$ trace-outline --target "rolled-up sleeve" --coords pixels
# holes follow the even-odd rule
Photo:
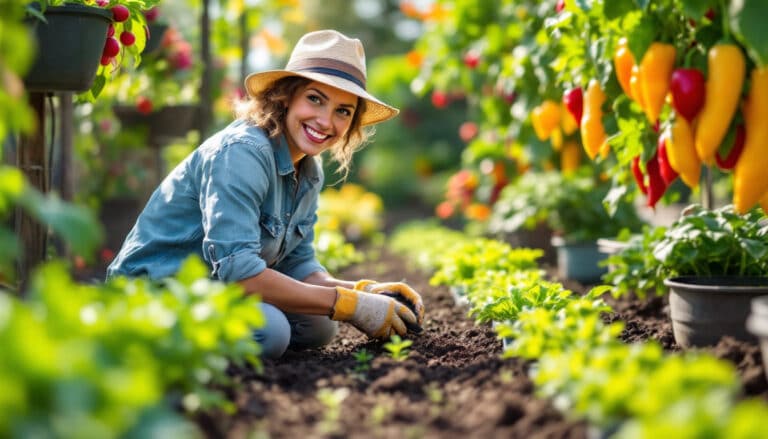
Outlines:
[[[261,230],[259,224],[260,208],[269,188],[270,172],[274,172],[274,165],[269,144],[259,145],[237,142],[217,149],[204,158],[200,170],[201,183],[199,198],[202,215],[203,237],[203,256],[213,269],[211,276],[225,282],[238,281],[261,273],[268,266],[261,256]]]

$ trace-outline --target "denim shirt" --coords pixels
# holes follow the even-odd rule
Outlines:
[[[211,267],[211,277],[226,282],[237,281],[256,275],[269,267],[300,281],[312,273],[326,270],[316,259],[313,245],[318,197],[323,181],[322,168],[314,158],[306,157],[300,161],[300,170],[297,176],[285,138],[269,139],[263,130],[242,120],[238,119],[203,143],[170,173],[155,190],[107,271],[107,275],[147,276],[154,280],[174,275],[189,254],[196,254]]]

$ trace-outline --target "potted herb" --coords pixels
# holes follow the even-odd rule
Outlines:
[[[137,64],[146,41],[145,19],[141,11],[155,4],[157,0],[37,0],[27,6],[27,24],[34,32],[37,46],[36,57],[24,80],[28,90],[41,92],[60,91],[84,92],[81,97],[86,100],[93,100],[100,94],[107,81],[125,60],[131,60]]]
[[[610,187],[597,176],[590,175],[589,170],[583,168],[577,173],[565,175],[558,172],[528,173],[516,182],[504,189],[489,223],[493,229],[511,231],[522,227],[533,228],[543,223],[552,230],[551,245],[556,249],[558,270],[560,277],[587,283],[596,282],[605,271],[599,263],[605,256],[598,251],[597,240],[603,237],[616,237],[623,229],[638,230],[642,224],[633,205],[622,200],[618,203],[613,214],[609,213],[603,203]]]
[[[756,208],[743,215],[736,214],[732,204],[711,210],[696,204],[684,209],[679,219],[667,227],[646,228],[641,235],[632,238],[627,248],[607,260],[616,268],[605,276],[605,281],[615,285],[616,296],[634,292],[641,297],[651,291],[659,295],[669,292],[669,303],[674,335],[678,344],[684,347],[716,344],[724,334],[740,339],[753,340],[745,327],[745,321],[749,313],[751,298],[768,293],[768,225],[760,209]]]
[[[741,340],[754,340],[744,325],[750,310],[750,301],[755,297],[768,294],[768,226],[760,209],[756,208],[743,215],[737,214],[731,204],[711,211],[698,205],[693,205],[684,211],[680,218],[669,227],[653,248],[654,259],[659,262],[658,273],[664,277],[664,283],[670,290],[670,311],[675,339],[683,347],[715,345],[722,336],[729,335]]]

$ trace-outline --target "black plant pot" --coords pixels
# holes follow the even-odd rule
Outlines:
[[[142,55],[150,54],[158,50],[162,41],[164,35],[169,26],[167,24],[155,23],[148,24],[149,37],[146,42]]]
[[[148,131],[150,146],[159,147],[175,139],[185,137],[188,132],[196,128],[197,117],[199,106],[192,104],[182,104],[178,105],[168,105],[148,114],[142,114],[133,105],[113,105],[113,112],[120,121],[122,126],[126,128],[145,127]]]
[[[34,32],[37,46],[36,57],[32,66],[23,80],[28,90],[37,92],[60,91],[82,92],[91,88],[99,65],[106,39],[108,26],[112,20],[112,12],[101,8],[74,4],[60,6],[48,7],[44,13],[47,23],[33,17],[27,19],[27,24]]]
[[[746,321],[750,312],[751,300],[759,296],[768,295],[768,277],[747,277],[731,276],[709,277],[686,276],[667,279],[663,282],[670,290],[669,302],[674,336],[677,343],[684,348],[716,345],[723,336],[731,336],[739,340],[755,342],[756,338],[746,329]]]

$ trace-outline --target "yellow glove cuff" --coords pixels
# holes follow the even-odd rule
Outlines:
[[[355,290],[366,291],[368,290],[366,288],[374,284],[379,283],[376,281],[367,279],[358,280],[354,287]]]
[[[341,321],[350,320],[353,316],[357,306],[358,296],[356,292],[339,286],[336,287],[337,293],[336,301],[333,307],[333,313],[331,317],[332,320]]]

